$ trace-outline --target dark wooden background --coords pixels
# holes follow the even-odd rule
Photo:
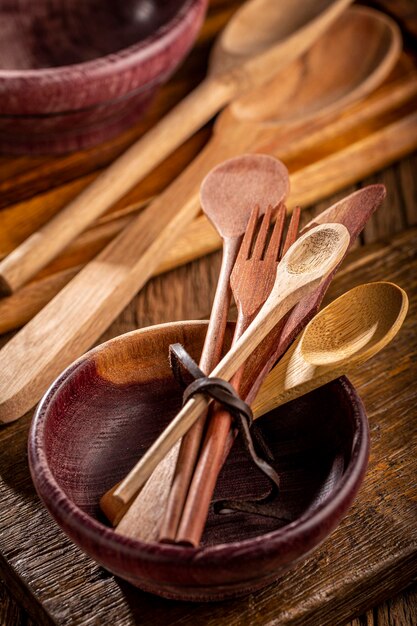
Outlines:
[[[18,203],[31,199],[33,207],[41,206],[45,193],[65,194],[69,185],[73,190],[81,187],[92,174],[100,169],[185,93],[202,75],[205,59],[213,37],[240,3],[236,0],[212,0],[210,13],[196,49],[174,79],[162,92],[145,122],[141,123],[118,139],[91,153],[88,159],[81,153],[54,160],[43,157],[32,159],[0,159],[0,190],[2,210],[11,212]],[[153,279],[130,304],[100,340],[105,340],[133,328],[170,320],[204,317],[208,313],[216,282],[220,259],[218,252],[176,270]],[[371,177],[304,211],[303,221],[355,189],[372,182],[383,182],[388,188],[388,198],[366,229],[358,243],[356,254],[373,250],[373,246],[382,242],[387,246],[387,252],[396,235],[401,233],[394,246],[413,246],[417,236],[413,227],[417,225],[417,154],[408,157]],[[18,423],[0,433],[5,460],[17,454],[21,460],[16,466],[15,484],[31,506],[16,508],[11,489],[9,499],[2,502],[2,518],[10,520],[15,515],[22,529],[27,515],[27,525],[34,524],[32,517],[40,508],[29,477],[25,456],[25,443],[31,415],[27,415]],[[19,626],[50,622],[42,617],[35,600],[30,598],[24,582],[14,579],[1,559],[0,565],[5,583],[0,585],[0,624],[7,626]],[[354,626],[410,626],[417,623],[417,585],[411,580],[403,580],[397,587],[411,583],[407,590],[348,623]],[[49,589],[51,598],[59,598],[64,581],[58,577],[54,567],[54,559],[73,560],[74,549],[66,541],[50,543],[50,553],[37,554],[36,547],[23,558],[33,558],[44,564],[45,588]],[[184,161],[190,160],[208,137],[210,129],[206,128],[190,141],[184,149],[165,166],[165,182],[181,168]],[[257,610],[254,599],[250,621],[241,622],[233,620],[233,624],[275,624],[272,615],[265,616]],[[104,588],[109,576],[91,564],[90,581],[92,594],[95,586]],[[163,618],[158,605],[164,602],[154,599],[155,623],[179,624],[183,622],[180,615]],[[90,616],[80,621],[74,619],[74,624],[101,624],[94,618],[94,598],[91,598]],[[416,265],[410,262],[408,281],[415,286]],[[10,541],[27,543],[31,538],[10,534]],[[72,623],[63,601],[62,612],[64,623]],[[30,614],[39,616],[34,622],[22,607],[22,602],[30,609]],[[408,350],[405,338],[396,345],[398,350]],[[409,323],[415,325],[415,311],[411,310]],[[391,584],[384,592],[386,598],[396,586]],[[416,398],[417,382],[410,392],[412,398]],[[150,194],[154,184],[151,177],[147,183]],[[416,483],[409,488],[416,498]],[[7,532],[5,523],[0,529],[0,533]],[[407,257],[403,255],[400,262],[407,264]],[[81,558],[80,565],[90,562],[85,558]],[[407,266],[402,268],[403,276],[407,275]],[[344,624],[335,618],[334,626]],[[378,273],[373,279],[386,278]],[[220,623],[214,616],[211,624]],[[45,518],[42,513],[38,518],[42,522]],[[226,616],[221,623],[227,625]]]

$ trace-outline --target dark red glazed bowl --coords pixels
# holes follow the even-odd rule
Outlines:
[[[101,565],[140,588],[166,597],[189,600],[216,600],[242,595],[273,582],[326,538],[348,510],[363,479],[368,459],[369,436],[366,414],[357,393],[345,377],[335,381],[259,419],[259,424],[275,456],[275,465],[283,482],[279,501],[294,515],[291,524],[240,513],[217,515],[211,510],[202,544],[198,549],[142,542],[117,535],[103,520],[98,504],[100,496],[128,471],[180,407],[182,394],[170,374],[167,356],[169,343],[181,341],[197,359],[205,333],[205,323],[188,322],[153,327],[121,336],[92,350],[69,367],[51,387],[38,407],[29,436],[29,461],[35,487],[50,513],[68,536]],[[253,467],[237,440],[221,475],[215,498],[256,496],[267,491],[269,486]]]
[[[28,153],[64,152],[87,147],[111,137],[129,126],[141,116],[157,88],[168,79],[194,43],[203,20],[208,0],[124,0],[120,2],[108,0],[11,0],[0,4],[1,35],[0,40],[0,151],[17,154]]]

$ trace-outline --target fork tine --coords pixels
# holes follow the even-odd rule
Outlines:
[[[273,206],[269,205],[263,216],[262,220],[256,240],[252,255],[252,259],[261,259],[265,248],[265,244],[267,239],[272,215],[272,207]]]
[[[284,224],[286,210],[285,205],[282,203],[278,205],[276,215],[276,219],[273,231],[270,238],[264,258],[265,261],[278,261],[280,247]]]
[[[249,256],[259,215],[259,207],[257,204],[252,211],[250,216],[238,254],[236,262],[241,262],[247,260]]]
[[[286,237],[284,243],[282,252],[280,256],[280,260],[285,254],[297,238],[298,231],[300,218],[300,212],[301,210],[299,206],[294,208],[288,228]]]

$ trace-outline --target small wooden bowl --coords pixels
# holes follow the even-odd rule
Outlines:
[[[32,476],[37,490],[49,511],[67,535],[102,566],[140,588],[170,598],[188,600],[218,600],[242,595],[273,582],[320,543],[335,527],[348,510],[363,479],[368,459],[369,437],[366,414],[357,393],[346,378],[341,378],[259,419],[259,424],[273,451],[282,482],[281,500],[293,513],[294,521],[286,525],[276,520],[237,513],[217,515],[211,511],[201,547],[197,549],[137,541],[119,535],[106,525],[99,508],[99,497],[128,471],[181,406],[181,392],[170,373],[167,356],[169,343],[182,342],[196,359],[202,347],[206,324],[202,322],[180,322],[132,332],[112,340],[90,351],[67,369],[51,387],[38,407],[29,436],[29,459]],[[268,491],[269,486],[254,468],[237,440],[221,475],[215,497],[251,497]]]
[[[169,0],[162,3],[152,0],[125,0],[119,3],[112,0],[18,0],[12,0],[0,6],[0,20],[2,27],[0,42],[0,151],[11,153],[57,153],[84,148],[111,137],[129,126],[141,116],[157,88],[167,80],[193,44],[203,20],[208,0]]]

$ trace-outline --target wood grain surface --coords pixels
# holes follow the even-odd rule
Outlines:
[[[350,626],[408,626],[417,623],[417,586],[412,586],[405,592],[373,609],[369,608],[409,585],[416,576],[416,500],[415,432],[416,360],[415,313],[417,304],[416,261],[417,234],[411,227],[417,224],[417,158],[416,154],[367,179],[365,183],[383,182],[388,188],[388,199],[366,228],[350,258],[352,272],[341,274],[331,295],[339,295],[343,289],[368,280],[391,279],[410,292],[412,306],[404,327],[392,346],[352,377],[364,400],[370,417],[372,452],[370,468],[357,502],[338,530],[305,562],[279,584],[239,601],[206,606],[168,602],[137,591],[105,572],[68,541],[48,516],[34,492],[27,468],[26,443],[30,415],[0,431],[0,488],[2,505],[0,512],[0,572],[6,586],[0,588],[0,623],[9,626],[42,624],[77,625],[187,624],[262,625],[289,624],[341,626],[351,619]],[[20,200],[20,225],[25,228],[25,208],[35,207],[30,219],[45,221],[45,210],[53,214],[108,163],[189,90],[191,81],[200,79],[211,39],[240,3],[236,0],[212,0],[210,13],[195,53],[161,94],[146,119],[116,140],[98,148],[52,160],[45,158],[0,159],[1,220],[7,220]],[[100,341],[137,327],[169,320],[203,317],[209,312],[221,257],[217,253],[151,280],[104,334]],[[209,136],[206,128],[145,182],[149,198],[158,192],[162,180],[167,184],[199,150]],[[304,212],[304,222],[333,202],[362,185],[350,187]],[[132,191],[129,202],[134,204],[136,190]],[[4,344],[11,334],[0,338]]]

